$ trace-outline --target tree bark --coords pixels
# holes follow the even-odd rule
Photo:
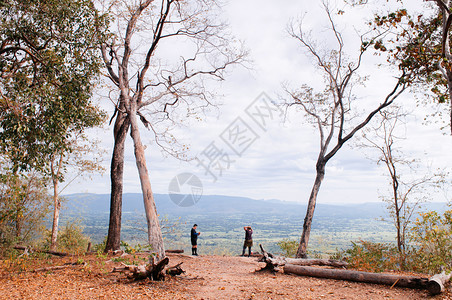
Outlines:
[[[403,276],[377,273],[373,273],[357,271],[337,269],[329,269],[286,264],[284,267],[284,273],[290,273],[298,275],[332,279],[378,284],[411,288],[426,289],[429,281],[429,279],[420,277],[410,276]]]
[[[129,116],[131,127],[131,134],[134,144],[134,149],[137,167],[139,174],[145,210],[148,229],[148,239],[153,251],[157,254],[157,258],[160,260],[165,257],[165,252],[162,234],[151,186],[144,152],[144,148],[141,140],[136,113],[136,103],[132,102],[131,109]]]
[[[442,43],[443,49],[443,56],[446,60],[450,62],[452,55],[450,51],[450,36],[449,38],[450,30],[450,23],[447,22],[450,17],[450,1],[448,1],[446,7],[440,8],[443,14],[443,19],[442,23],[443,29],[443,39]],[[446,79],[448,84],[449,100],[449,119],[450,133],[452,136],[452,72],[450,68],[446,68],[446,73],[447,77]]]
[[[55,251],[57,247],[58,226],[59,224],[59,217],[61,205],[61,202],[58,196],[58,191],[57,193],[58,186],[58,182],[54,187],[54,193],[53,197],[54,203],[54,209],[53,220],[51,238],[51,242],[50,249],[51,251]]]
[[[324,178],[325,172],[325,168],[326,162],[319,159],[317,163],[316,172],[317,172],[316,177],[310,196],[307,209],[306,215],[304,221],[303,230],[298,249],[297,248],[296,258],[307,258],[307,248],[309,240],[312,222],[314,214],[316,203],[316,199],[322,182]]]
[[[55,251],[57,247],[57,239],[58,233],[59,217],[61,206],[61,201],[59,198],[58,185],[59,187],[59,177],[61,170],[63,162],[63,155],[60,155],[58,162],[57,169],[54,169],[54,159],[52,159],[51,166],[52,175],[53,191],[54,210],[51,237],[51,241],[50,250]]]
[[[111,165],[111,189],[110,210],[110,214],[108,234],[106,243],[105,252],[112,251],[120,249],[121,216],[122,212],[123,175],[124,161],[124,150],[125,142],[130,123],[126,114],[121,112],[122,109],[120,109],[116,118],[114,128],[114,146]]]
[[[449,69],[447,73],[448,77],[447,80],[448,81],[449,97],[449,119],[450,133],[452,136],[452,73]]]
[[[337,268],[344,268],[348,266],[348,263],[344,261],[329,259],[309,259],[285,258],[286,265],[287,264],[305,266],[310,266],[314,265],[321,266],[329,266]]]
[[[165,253],[168,254],[175,253],[177,254],[184,253],[184,250],[182,249],[173,249],[171,250],[165,250]]]

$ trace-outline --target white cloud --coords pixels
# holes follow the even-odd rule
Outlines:
[[[231,1],[225,9],[233,32],[241,39],[245,40],[254,62],[254,70],[234,69],[227,81],[215,87],[220,94],[224,94],[223,103],[219,110],[213,109],[209,115],[203,118],[206,122],[191,122],[190,127],[177,129],[176,133],[188,143],[193,157],[200,153],[212,142],[220,143],[220,135],[238,116],[250,121],[245,113],[246,107],[264,91],[275,100],[282,94],[281,82],[289,82],[294,86],[306,82],[321,86],[312,62],[304,56],[294,41],[287,36],[286,27],[289,20],[308,10],[306,21],[314,31],[325,18],[318,7],[306,1],[287,1],[251,0],[247,1]],[[258,199],[276,199],[307,202],[315,176],[315,163],[318,151],[318,134],[297,113],[291,112],[288,120],[284,124],[282,119],[273,121],[266,132],[256,130],[260,137],[241,155],[230,166],[215,183],[195,161],[185,162],[162,156],[158,147],[150,143],[146,151],[148,167],[154,192],[165,193],[172,178],[181,172],[191,172],[202,179],[205,194],[220,194],[251,197]],[[387,182],[382,175],[383,170],[365,158],[363,150],[345,147],[327,164],[326,175],[317,201],[321,203],[334,203],[378,201],[378,189],[385,189]],[[426,154],[433,163],[451,169],[452,160],[449,154],[452,145],[450,136],[442,136],[438,128],[421,126],[419,120],[412,120],[407,126],[408,138],[404,144],[406,150],[417,156]],[[390,72],[367,65],[366,73],[373,73],[378,81],[369,81],[362,91],[362,103],[379,102],[387,82],[393,76]],[[126,154],[124,182],[124,192],[140,192],[140,185],[133,156],[133,146],[129,137],[126,147]],[[110,193],[109,173],[93,180],[74,185],[65,192],[83,192]],[[349,10],[341,20],[351,24],[342,26],[354,33],[353,26],[362,21],[363,9],[354,14]],[[105,148],[111,149],[113,145],[111,127],[108,132],[101,133]],[[423,110],[415,106],[408,93],[404,98],[414,110]],[[152,141],[152,135],[148,132],[143,131],[143,141]],[[312,36],[323,38],[322,33]],[[112,153],[108,150],[107,161]],[[313,9],[318,13],[311,14]]]

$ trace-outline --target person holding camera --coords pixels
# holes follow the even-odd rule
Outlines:
[[[242,255],[240,256],[245,256],[246,247],[247,249],[248,247],[248,257],[250,257],[252,252],[251,253],[251,248],[253,245],[252,235],[253,231],[251,227],[252,226],[246,226],[244,227],[245,233],[245,239],[243,247]]]

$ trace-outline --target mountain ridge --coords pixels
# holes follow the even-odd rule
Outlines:
[[[298,203],[283,201],[277,199],[265,200],[258,200],[245,197],[236,196],[214,195],[203,195],[198,202],[191,206],[182,207],[178,205],[171,200],[171,195],[165,194],[154,194],[155,199],[158,212],[162,215],[173,215],[178,216],[208,214],[212,215],[219,214],[227,215],[242,214],[267,214],[292,216],[297,215],[303,216],[306,211],[306,205]],[[373,218],[388,217],[388,213],[386,207],[386,203],[380,202],[367,202],[355,204],[317,204],[315,213],[317,217],[324,217],[363,218]],[[75,212],[100,213],[108,213],[110,205],[110,194],[77,193],[63,196],[67,199],[64,205],[66,211]],[[123,193],[123,213],[140,212],[144,212],[144,207],[141,193]],[[425,207],[440,211],[444,211],[446,203],[427,203]]]

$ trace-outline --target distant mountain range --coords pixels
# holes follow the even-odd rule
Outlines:
[[[244,197],[238,197],[218,195],[204,195],[193,206],[183,207],[176,205],[167,194],[154,194],[155,199],[158,212],[161,215],[178,216],[197,215],[233,215],[252,214],[297,216],[304,216],[306,209],[306,205],[276,200],[257,200]],[[336,205],[328,204],[317,204],[315,213],[316,217],[328,217],[354,219],[358,219],[387,217],[386,203],[369,202],[358,204],[340,204]],[[80,194],[72,194],[64,196],[67,200],[63,205],[65,210],[74,213],[103,214],[109,212],[110,202],[110,194],[96,194],[82,193]],[[123,213],[140,213],[144,212],[144,207],[141,193],[125,193],[123,196]],[[423,208],[430,210],[435,210],[441,212],[446,209],[446,203],[426,203]]]

